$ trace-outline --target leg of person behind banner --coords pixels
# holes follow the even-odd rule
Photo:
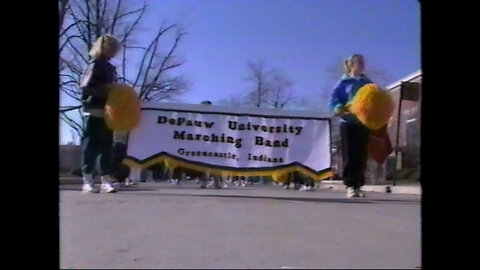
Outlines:
[[[210,173],[208,169],[201,177],[200,181],[201,183],[200,188],[206,188],[207,184],[207,180],[208,181],[210,177]]]
[[[219,189],[220,187],[220,177],[218,175],[214,175],[213,177],[214,183],[214,187],[215,189]]]
[[[146,182],[153,182],[153,171],[150,169],[147,170]]]
[[[182,169],[180,177],[177,182],[176,184],[178,185],[182,182],[186,181],[187,179],[187,175],[185,171],[185,170]]]
[[[139,182],[140,182],[141,170],[141,168],[135,167],[136,168],[131,168],[130,172],[130,176],[129,177],[132,182],[136,184]]]

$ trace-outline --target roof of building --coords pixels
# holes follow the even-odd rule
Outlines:
[[[389,91],[401,85],[402,82],[410,81],[418,77],[422,76],[422,70],[420,69],[399,80],[386,86],[385,89],[387,89],[387,91]]]

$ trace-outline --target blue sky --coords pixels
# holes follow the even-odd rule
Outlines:
[[[197,103],[206,99],[214,101],[248,91],[250,86],[246,80],[248,59],[264,59],[268,65],[283,70],[294,83],[295,95],[317,100],[322,107],[329,94],[332,80],[327,70],[352,53],[361,53],[365,55],[368,75],[368,68],[384,71],[393,82],[421,68],[420,49],[420,5],[417,0],[221,0],[149,0],[150,8],[142,25],[143,35],[139,36],[139,42],[149,36],[157,27],[162,20],[180,23],[189,34],[178,49],[178,54],[187,61],[177,72],[186,76],[192,82],[191,91],[180,99],[186,103]],[[70,141],[71,136],[67,128],[62,126],[61,144]]]

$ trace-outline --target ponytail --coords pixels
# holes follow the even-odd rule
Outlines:
[[[351,70],[351,66],[355,58],[359,57],[363,58],[363,55],[359,54],[354,54],[350,56],[344,61],[344,71],[345,75],[350,76]]]
[[[344,62],[343,67],[344,65],[344,74],[348,76],[349,76],[351,71],[350,66],[349,59],[346,59]]]

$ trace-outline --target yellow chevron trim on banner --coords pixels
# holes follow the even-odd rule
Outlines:
[[[324,171],[318,174],[313,173],[297,165],[293,165],[286,167],[261,170],[241,171],[224,169],[212,168],[193,163],[194,162],[183,161],[164,155],[162,155],[143,163],[139,163],[129,158],[124,159],[123,163],[131,168],[137,168],[144,169],[156,164],[163,162],[168,169],[172,171],[177,167],[181,167],[192,170],[213,174],[227,176],[241,176],[245,177],[252,176],[271,176],[274,181],[279,182],[286,182],[287,180],[288,174],[296,171],[312,178],[316,181],[324,180],[330,178],[334,173],[330,170]]]

